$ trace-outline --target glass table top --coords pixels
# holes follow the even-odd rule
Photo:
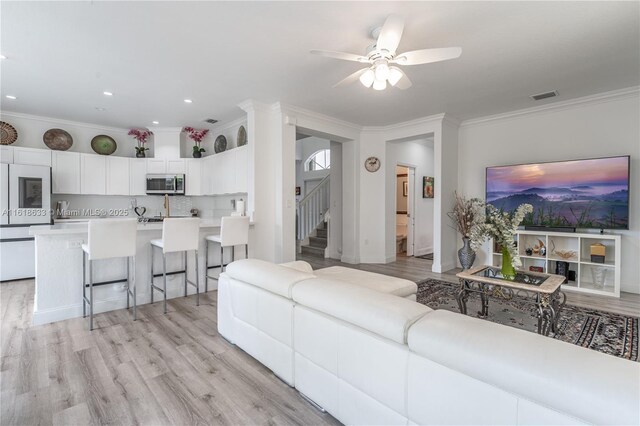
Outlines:
[[[549,277],[547,276],[534,275],[524,272],[520,271],[516,271],[515,277],[505,278],[502,274],[500,268],[487,267],[473,274],[473,275],[482,277],[489,278],[511,282],[521,283],[530,285],[539,286],[545,282]]]

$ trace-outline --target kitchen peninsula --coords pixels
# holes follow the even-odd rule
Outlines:
[[[88,222],[76,222],[51,225],[32,226],[28,232],[35,237],[36,268],[33,322],[36,325],[82,316],[82,253],[81,244],[86,243],[88,236]],[[94,285],[95,302],[94,307],[96,313],[126,308],[126,291],[124,290],[126,271],[125,259],[110,259],[96,262],[93,268],[94,283],[116,281],[110,284]],[[162,237],[162,223],[158,222],[138,223],[137,247],[134,285],[137,286],[137,305],[150,303],[150,240]],[[200,247],[198,251],[199,260],[200,292],[204,292],[205,268],[205,235],[220,233],[221,218],[204,218],[200,225]],[[167,276],[167,298],[182,297],[184,293],[183,274]],[[167,271],[184,270],[183,258],[180,254],[168,254],[167,259]],[[211,265],[220,265],[220,255],[218,250],[209,251]],[[225,250],[225,263],[231,260],[231,250]],[[209,281],[209,291],[217,288],[217,281]],[[244,250],[235,250],[237,259],[244,257]],[[161,270],[160,265],[161,259],[158,255],[156,259],[156,270]],[[193,253],[189,253],[190,264],[193,264]],[[195,288],[189,287],[189,294],[195,293]],[[250,229],[250,242],[249,246],[251,251],[252,230]],[[213,276],[218,273],[212,270]]]

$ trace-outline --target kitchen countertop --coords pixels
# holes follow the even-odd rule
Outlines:
[[[88,219],[64,219],[60,220],[57,220],[57,223],[53,225],[37,225],[29,227],[29,235],[34,236],[47,235],[83,234],[88,232]],[[162,230],[162,222],[149,222],[145,223],[138,223],[137,228],[139,232],[144,231],[155,231]],[[207,218],[205,219],[201,219],[200,228],[211,228],[220,227],[221,223],[221,218]],[[250,226],[255,223],[250,222]]]

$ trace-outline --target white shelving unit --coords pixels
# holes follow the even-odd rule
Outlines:
[[[565,261],[569,263],[569,270],[575,271],[576,279],[562,286],[563,290],[575,291],[616,297],[620,297],[620,279],[621,239],[620,235],[531,231],[520,230],[516,232],[518,251],[523,264],[522,269],[528,271],[532,265],[542,267],[545,273],[555,273],[556,261]],[[595,263],[590,261],[590,246],[596,242],[605,245],[605,263]],[[598,288],[594,281],[594,268],[606,268],[604,286]],[[547,250],[545,255],[536,254],[526,255],[526,248],[532,248],[538,243],[538,239],[543,242]],[[573,258],[563,259],[553,253],[554,244],[556,250],[573,250],[577,253]],[[502,266],[502,254],[494,251],[494,245],[492,244],[490,254],[493,266]]]

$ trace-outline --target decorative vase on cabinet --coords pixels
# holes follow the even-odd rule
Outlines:
[[[467,237],[463,237],[463,247],[458,250],[458,255],[460,263],[464,270],[470,269],[474,262],[476,257],[476,253],[471,249],[470,244],[470,239]]]

